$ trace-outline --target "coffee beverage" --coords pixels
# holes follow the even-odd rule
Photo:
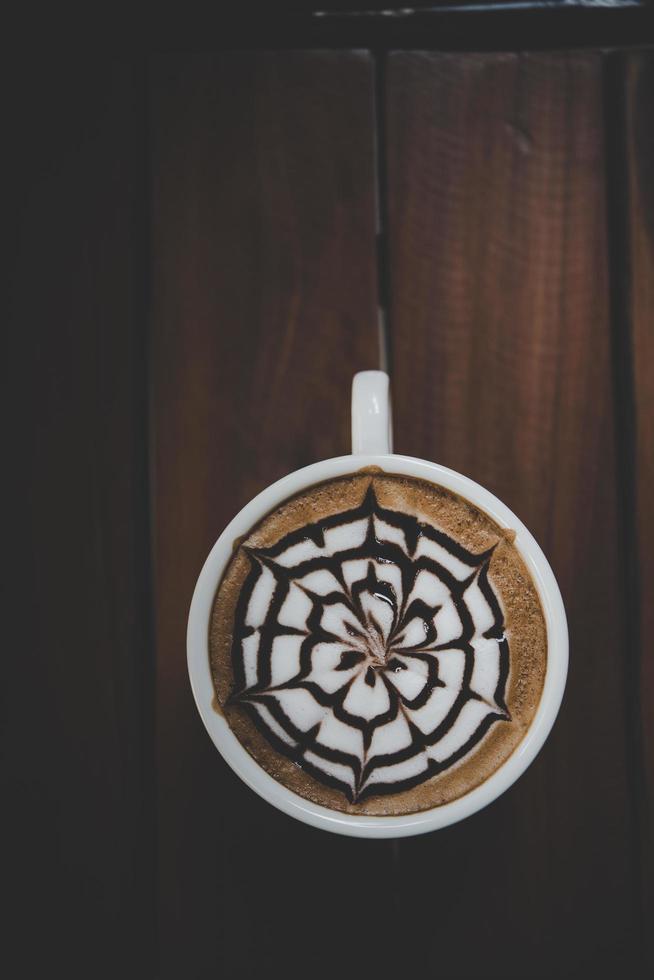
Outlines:
[[[500,526],[476,505],[436,484],[371,468],[315,485],[278,506],[237,542],[215,596],[210,625],[209,647],[216,708],[257,763],[283,785],[314,803],[351,814],[407,814],[442,805],[464,795],[490,777],[514,752],[532,723],[542,692],[547,662],[547,632],[538,591],[514,542],[515,533]]]

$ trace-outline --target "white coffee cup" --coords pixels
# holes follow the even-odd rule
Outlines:
[[[199,577],[191,603],[187,635],[188,668],[195,701],[209,735],[227,763],[259,795],[284,812],[315,827],[350,836],[388,838],[415,835],[450,825],[480,810],[509,788],[531,763],[546,740],[557,715],[565,687],[568,659],[568,636],[565,612],[558,585],[544,554],[529,531],[504,503],[474,481],[441,465],[393,453],[388,375],[379,371],[366,371],[355,375],[352,388],[352,454],[315,463],[287,475],[261,492],[237,514],[212,548]],[[439,485],[462,496],[487,513],[499,525],[516,532],[515,543],[536,585],[546,621],[548,644],[546,675],[540,703],[527,734],[509,758],[484,782],[460,798],[425,811],[400,816],[352,815],[319,806],[289,790],[263,770],[234,735],[223,715],[213,708],[214,692],[209,659],[209,625],[215,594],[231,556],[234,541],[248,533],[264,516],[288,498],[320,482],[354,472],[370,465],[392,473],[416,477]]]

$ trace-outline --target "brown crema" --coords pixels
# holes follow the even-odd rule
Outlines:
[[[216,592],[210,623],[209,641],[216,710],[222,712],[235,735],[260,766],[284,786],[312,802],[346,813],[365,815],[401,815],[433,808],[461,797],[488,779],[512,754],[524,738],[534,718],[542,694],[547,662],[547,633],[538,591],[514,542],[515,532],[502,528],[476,505],[436,484],[371,468],[315,485],[290,498],[261,520],[245,538],[234,543],[234,552]],[[409,516],[448,535],[456,543],[476,555],[493,549],[488,566],[488,580],[500,603],[509,653],[509,669],[503,694],[508,716],[494,722],[475,746],[454,764],[412,787],[351,802],[340,789],[326,784],[303,767],[301,758],[290,758],[273,745],[253,720],[252,713],[232,697],[235,681],[232,646],[238,601],[251,568],[250,550],[271,548],[289,533],[359,507],[372,486],[380,507]]]

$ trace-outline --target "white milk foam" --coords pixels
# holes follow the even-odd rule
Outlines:
[[[244,588],[250,590],[242,621],[235,624],[234,648],[236,687],[234,698],[256,714],[259,727],[273,744],[326,783],[341,789],[351,799],[408,788],[456,763],[476,746],[493,722],[509,717],[503,700],[510,662],[501,606],[487,575],[492,552],[475,556],[437,528],[419,524],[414,517],[380,508],[371,490],[360,507],[302,531],[294,531],[272,548],[250,553],[252,568]]]

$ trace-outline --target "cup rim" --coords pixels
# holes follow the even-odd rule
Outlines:
[[[197,708],[211,740],[229,766],[251,789],[278,809],[307,824],[342,835],[380,839],[410,836],[442,828],[470,816],[495,800],[519,778],[540,751],[557,717],[565,687],[568,663],[568,635],[566,615],[558,584],[544,553],[528,529],[502,501],[475,481],[438,463],[392,453],[381,455],[347,455],[324,460],[292,472],[264,489],[232,519],[211,549],[196,584],[190,607],[187,632],[187,661],[191,687]],[[516,531],[515,544],[528,568],[538,592],[545,619],[548,639],[545,681],[538,708],[527,733],[508,759],[485,781],[459,798],[427,810],[403,815],[353,815],[333,810],[308,800],[279,783],[258,764],[233,733],[224,716],[214,708],[214,690],[209,658],[209,624],[215,594],[233,550],[233,544],[282,501],[319,482],[356,472],[372,465],[388,473],[420,478],[457,493],[485,511],[499,526]]]

